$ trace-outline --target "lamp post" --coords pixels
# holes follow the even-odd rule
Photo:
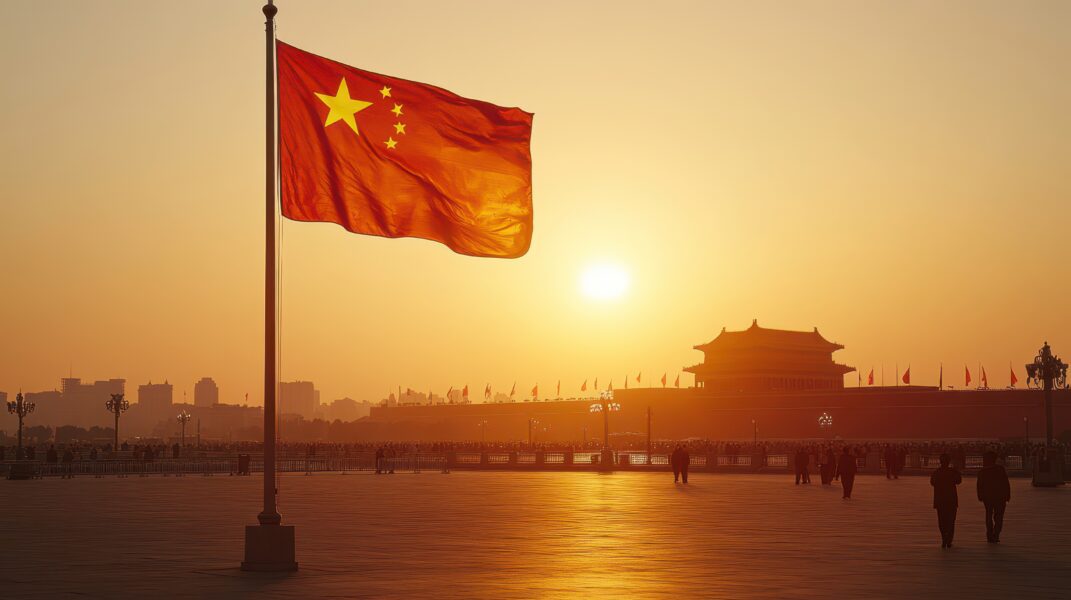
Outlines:
[[[121,413],[129,409],[129,403],[125,398],[123,393],[118,394],[111,394],[111,399],[106,402],[106,407],[114,416],[114,430],[115,436],[114,447],[114,451],[118,452],[119,448],[119,420]]]
[[[532,418],[528,418],[528,446],[530,450],[533,445],[533,425],[538,425],[540,422]]]
[[[1067,388],[1067,375],[1068,365],[1053,354],[1049,345],[1046,341],[1032,363],[1025,365],[1028,376],[1028,384],[1031,379],[1043,386],[1046,420],[1046,445],[1051,445],[1053,440],[1053,415],[1052,392],[1054,388]]]
[[[485,445],[486,435],[486,426],[488,422],[487,420],[481,420],[478,424],[481,429],[481,445]]]
[[[609,413],[622,410],[620,404],[613,401],[613,391],[600,393],[600,401],[589,406],[589,413],[602,413],[604,424],[604,447],[603,445],[601,464],[604,469],[609,469],[613,463],[613,455],[609,440]]]
[[[752,419],[753,429],[753,444],[757,446],[757,421],[756,419]]]
[[[831,433],[833,424],[833,420],[831,415],[824,411],[818,418],[818,422],[820,430],[824,433]]]
[[[185,431],[187,423],[192,419],[192,415],[184,410],[178,414],[177,419],[181,426],[181,447],[184,448],[185,446]]]
[[[25,399],[21,391],[16,395],[16,400],[7,402],[7,408],[9,413],[17,415],[18,420],[17,447],[16,460],[21,460],[23,456],[23,438],[22,434],[23,428],[23,420],[25,416],[32,413],[35,408],[35,402]]]

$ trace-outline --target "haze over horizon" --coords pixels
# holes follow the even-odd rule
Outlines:
[[[847,347],[833,357],[862,370],[911,366],[913,383],[934,384],[942,361],[947,382],[962,386],[962,365],[985,364],[992,387],[1006,386],[1010,362],[1024,384],[1023,366],[1047,339],[1058,354],[1071,355],[1071,317],[1060,301],[1070,293],[1064,229],[1071,218],[1071,79],[1071,4],[1053,1],[866,4],[828,1],[806,5],[714,2],[544,2],[529,6],[471,0],[439,4],[402,0],[383,5],[279,0],[278,39],[352,66],[445,87],[454,93],[536,113],[533,140],[535,231],[529,255],[517,260],[475,260],[426,241],[355,236],[334,225],[284,221],[282,232],[282,380],[314,380],[325,403],[340,397],[377,400],[399,386],[438,393],[468,384],[475,402],[489,381],[496,391],[552,391],[560,378],[564,397],[598,376],[602,387],[642,371],[646,382],[702,360],[692,346],[750,324],[820,332]],[[263,1],[156,3],[129,1],[8,2],[0,27],[0,64],[7,76],[0,98],[4,175],[0,182],[0,278],[5,290],[0,321],[0,391],[53,389],[68,372],[87,380],[126,377],[131,400],[141,382],[171,380],[178,402],[202,375],[216,378],[223,402],[260,404],[262,391]],[[593,281],[590,269],[600,265],[612,273]]]

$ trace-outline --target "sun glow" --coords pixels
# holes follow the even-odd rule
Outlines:
[[[618,265],[610,264],[600,264],[589,266],[580,276],[580,289],[586,297],[596,300],[614,300],[623,296],[628,290],[630,283],[630,277],[626,270]]]

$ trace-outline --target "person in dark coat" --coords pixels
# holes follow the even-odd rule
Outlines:
[[[1003,466],[996,464],[997,454],[992,451],[986,451],[983,456],[983,467],[979,472],[977,478],[977,494],[979,501],[984,502],[987,539],[988,543],[999,543],[1006,505],[1010,500],[1010,482],[1006,471]]]
[[[942,548],[952,548],[958,502],[957,486],[962,482],[962,477],[958,470],[950,466],[951,456],[946,453],[940,456],[940,466],[931,476],[931,485],[933,489],[933,506],[937,511],[939,528],[942,536]]]
[[[809,452],[803,447],[797,450],[794,460],[795,472],[795,484],[798,485],[802,482],[803,484],[809,483],[809,463],[810,457]]]
[[[690,461],[690,454],[686,444],[680,447],[679,465],[682,483],[687,485],[688,481],[688,473]]]
[[[674,477],[674,481],[675,483],[679,482],[681,474],[681,448],[678,444],[674,449],[670,456],[670,462]]]
[[[63,470],[63,478],[73,478],[72,464],[74,460],[74,456],[72,451],[68,446],[65,450],[62,456]]]
[[[844,499],[850,499],[854,483],[857,467],[855,457],[850,451],[849,447],[845,446],[837,464],[837,476],[839,476],[842,486]]]
[[[886,477],[888,479],[898,478],[898,472],[899,470],[897,466],[898,460],[898,453],[895,447],[891,444],[886,446],[884,454]]]
[[[831,485],[833,480],[835,469],[836,471],[836,456],[832,447],[828,447],[826,452],[824,461],[821,466],[821,476],[823,485]]]

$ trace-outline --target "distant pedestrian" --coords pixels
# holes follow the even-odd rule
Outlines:
[[[844,499],[850,499],[854,485],[854,481],[857,470],[855,458],[850,452],[850,448],[845,446],[837,464],[837,475],[840,479],[842,486]]]
[[[835,469],[836,471],[836,457],[832,447],[828,447],[820,468],[822,484],[825,485],[831,485],[833,480]]]
[[[898,453],[895,447],[891,444],[886,446],[884,456],[886,475],[886,479],[898,479],[898,474],[899,470],[897,466],[898,460]]]
[[[688,474],[690,459],[690,455],[686,444],[680,447],[680,456],[679,463],[682,482],[684,484],[688,484]]]
[[[931,486],[933,486],[933,506],[937,511],[939,528],[942,536],[942,548],[951,548],[954,535],[956,515],[958,508],[958,496],[956,487],[962,482],[962,477],[958,470],[950,466],[952,457],[946,453],[940,456],[940,466],[931,476]]]
[[[798,485],[802,482],[803,484],[809,483],[809,453],[802,447],[796,451],[794,458],[795,484]]]
[[[977,477],[977,494],[979,501],[984,502],[987,539],[988,543],[999,543],[1002,529],[1006,505],[1010,500],[1010,483],[1005,467],[996,464],[997,454],[992,451],[986,451],[983,456],[983,466]]]
[[[681,446],[677,445],[670,455],[670,462],[674,477],[674,482],[678,484],[681,474]]]
[[[62,457],[63,469],[63,478],[73,478],[72,465],[74,458],[72,450],[68,446],[65,450]]]
[[[376,450],[375,455],[375,474],[382,474],[383,470],[383,465],[385,454],[383,446],[379,446]]]

